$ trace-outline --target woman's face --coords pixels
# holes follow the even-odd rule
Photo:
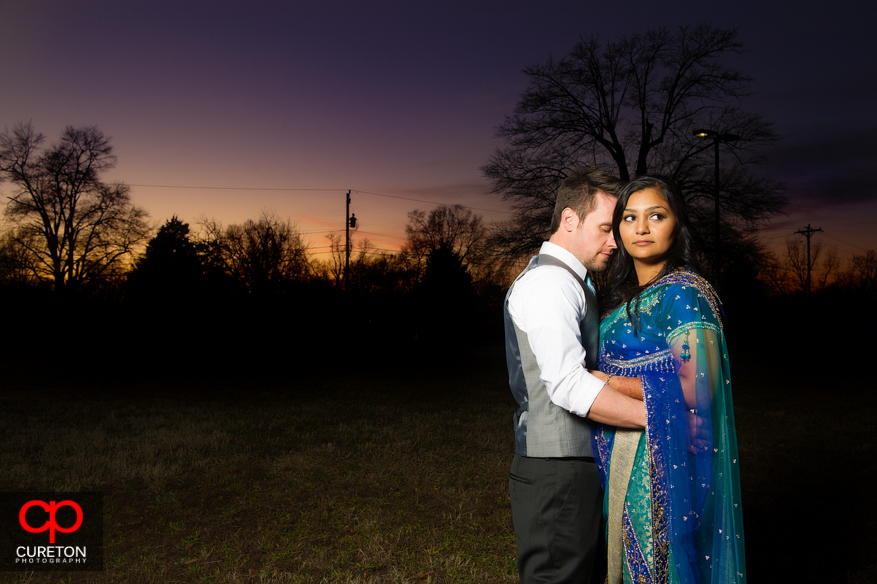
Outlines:
[[[636,264],[663,264],[669,251],[675,242],[677,221],[664,195],[655,187],[635,192],[630,196],[624,209],[619,227],[619,231],[625,250],[633,259]]]

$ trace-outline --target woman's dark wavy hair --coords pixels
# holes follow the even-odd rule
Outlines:
[[[618,192],[618,199],[613,216],[613,233],[618,246],[608,269],[607,283],[608,292],[604,301],[607,314],[623,304],[627,304],[627,312],[631,322],[635,322],[633,316],[639,312],[639,294],[650,285],[684,266],[699,275],[701,271],[693,249],[694,236],[689,221],[686,203],[678,187],[672,179],[658,175],[644,175],[630,181]],[[650,188],[658,190],[665,198],[676,219],[675,241],[667,252],[666,261],[662,270],[654,279],[643,286],[639,285],[632,257],[625,250],[619,230],[629,198],[635,193]],[[637,296],[632,314],[630,301]]]

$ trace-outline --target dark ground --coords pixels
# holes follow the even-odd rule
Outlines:
[[[825,582],[852,583],[877,581],[877,530],[877,502],[872,494],[875,478],[874,452],[877,402],[873,381],[854,364],[867,363],[869,346],[858,341],[861,330],[874,330],[870,322],[852,322],[845,328],[830,328],[831,321],[814,317],[805,322],[792,319],[731,331],[731,366],[741,465],[748,578],[750,582]],[[497,399],[508,399],[502,388],[505,374],[501,347],[470,349],[455,357],[444,353],[439,346],[415,351],[410,347],[376,346],[339,334],[338,345],[309,353],[307,359],[279,348],[283,341],[279,338],[273,351],[252,350],[238,355],[212,353],[202,348],[187,355],[175,349],[162,357],[162,351],[152,346],[147,359],[108,348],[99,369],[77,366],[78,359],[62,360],[53,365],[34,359],[3,358],[4,368],[21,378],[33,375],[66,379],[71,391],[81,392],[133,379],[158,386],[171,375],[177,384],[188,378],[209,386],[210,380],[221,380],[224,385],[234,384],[236,379],[269,385],[281,379],[343,374],[373,379],[391,368],[409,376],[413,386],[422,375],[455,379],[455,373],[482,367],[496,373]]]

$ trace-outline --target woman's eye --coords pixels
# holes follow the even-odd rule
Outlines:
[[[636,218],[632,215],[627,215],[623,217],[623,221],[626,222],[634,221],[635,219]]]
[[[650,217],[650,219],[657,221],[663,220],[665,218],[663,214],[657,213],[653,213]]]

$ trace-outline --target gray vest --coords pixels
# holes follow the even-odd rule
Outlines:
[[[591,424],[587,419],[568,412],[552,402],[545,387],[540,378],[540,372],[526,334],[515,325],[508,310],[508,299],[518,279],[532,269],[548,265],[566,268],[583,288],[587,302],[586,315],[580,323],[581,339],[586,352],[586,368],[592,369],[596,368],[598,349],[599,321],[597,300],[592,291],[572,269],[560,260],[550,255],[542,254],[532,258],[526,269],[520,274],[510,288],[505,300],[504,311],[507,365],[511,390],[520,407],[513,416],[515,431],[515,449],[517,454],[528,457],[593,457],[591,442]]]

